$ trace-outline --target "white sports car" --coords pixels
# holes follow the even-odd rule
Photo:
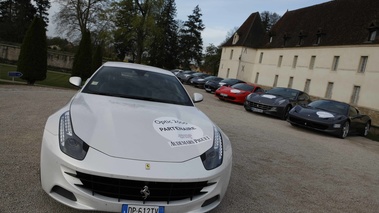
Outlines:
[[[192,100],[183,86],[171,72],[154,67],[118,62],[107,62],[97,70],[68,104],[48,118],[44,131],[41,150],[41,187],[54,199],[64,204],[77,209],[132,213],[207,212],[219,205],[227,190],[232,168],[232,147],[228,138],[207,116],[194,106],[194,102],[199,102],[203,100],[202,94],[195,93]],[[69,81],[76,86],[81,86],[81,78],[72,76]]]

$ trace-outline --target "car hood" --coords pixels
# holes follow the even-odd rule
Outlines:
[[[337,113],[320,109],[310,107],[304,108],[306,107],[296,106],[292,111],[291,109],[291,113],[295,113],[298,115],[296,116],[306,117],[312,119],[330,120],[334,120],[343,118],[346,116]]]
[[[141,160],[169,162],[182,162],[199,156],[209,149],[213,143],[213,124],[204,113],[192,106],[184,106],[146,101],[97,95],[79,93],[72,100],[70,111],[74,133],[91,147],[106,154],[114,157]]]
[[[250,101],[257,103],[265,104],[270,105],[280,105],[286,103],[288,103],[288,99],[281,96],[274,95],[270,94],[259,94],[253,93],[249,98]]]
[[[219,92],[221,92],[229,94],[234,94],[247,93],[251,93],[251,92],[243,90],[237,89],[231,87],[225,86],[221,86],[223,87],[219,88]]]

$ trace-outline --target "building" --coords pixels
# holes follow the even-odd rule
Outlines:
[[[269,32],[265,32],[258,12],[251,14],[231,38],[223,45],[219,71],[219,76],[226,78],[236,78],[270,87],[280,86],[296,88],[307,92],[313,97],[338,100],[356,105],[360,109],[374,118],[374,124],[379,126],[379,100],[377,96],[379,91],[379,0],[335,0],[321,4],[286,12],[283,16],[272,28]]]

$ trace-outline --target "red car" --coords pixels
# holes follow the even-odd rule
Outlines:
[[[215,92],[215,96],[222,100],[243,104],[246,98],[246,96],[252,93],[263,93],[264,91],[262,88],[257,85],[248,83],[238,83],[232,86],[223,86],[216,90]]]

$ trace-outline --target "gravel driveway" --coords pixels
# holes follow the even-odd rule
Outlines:
[[[201,92],[206,100],[196,105],[223,129],[232,141],[233,149],[233,171],[228,191],[221,205],[211,213],[248,212],[321,212],[379,212],[379,143],[357,136],[352,136],[343,140],[323,134],[293,127],[286,122],[272,117],[246,112],[242,106],[220,101],[212,95],[201,90],[187,86],[190,93]],[[42,191],[39,181],[39,163],[41,139],[45,122],[48,116],[69,101],[76,91],[24,85],[0,85],[0,212],[81,212],[59,204]]]

